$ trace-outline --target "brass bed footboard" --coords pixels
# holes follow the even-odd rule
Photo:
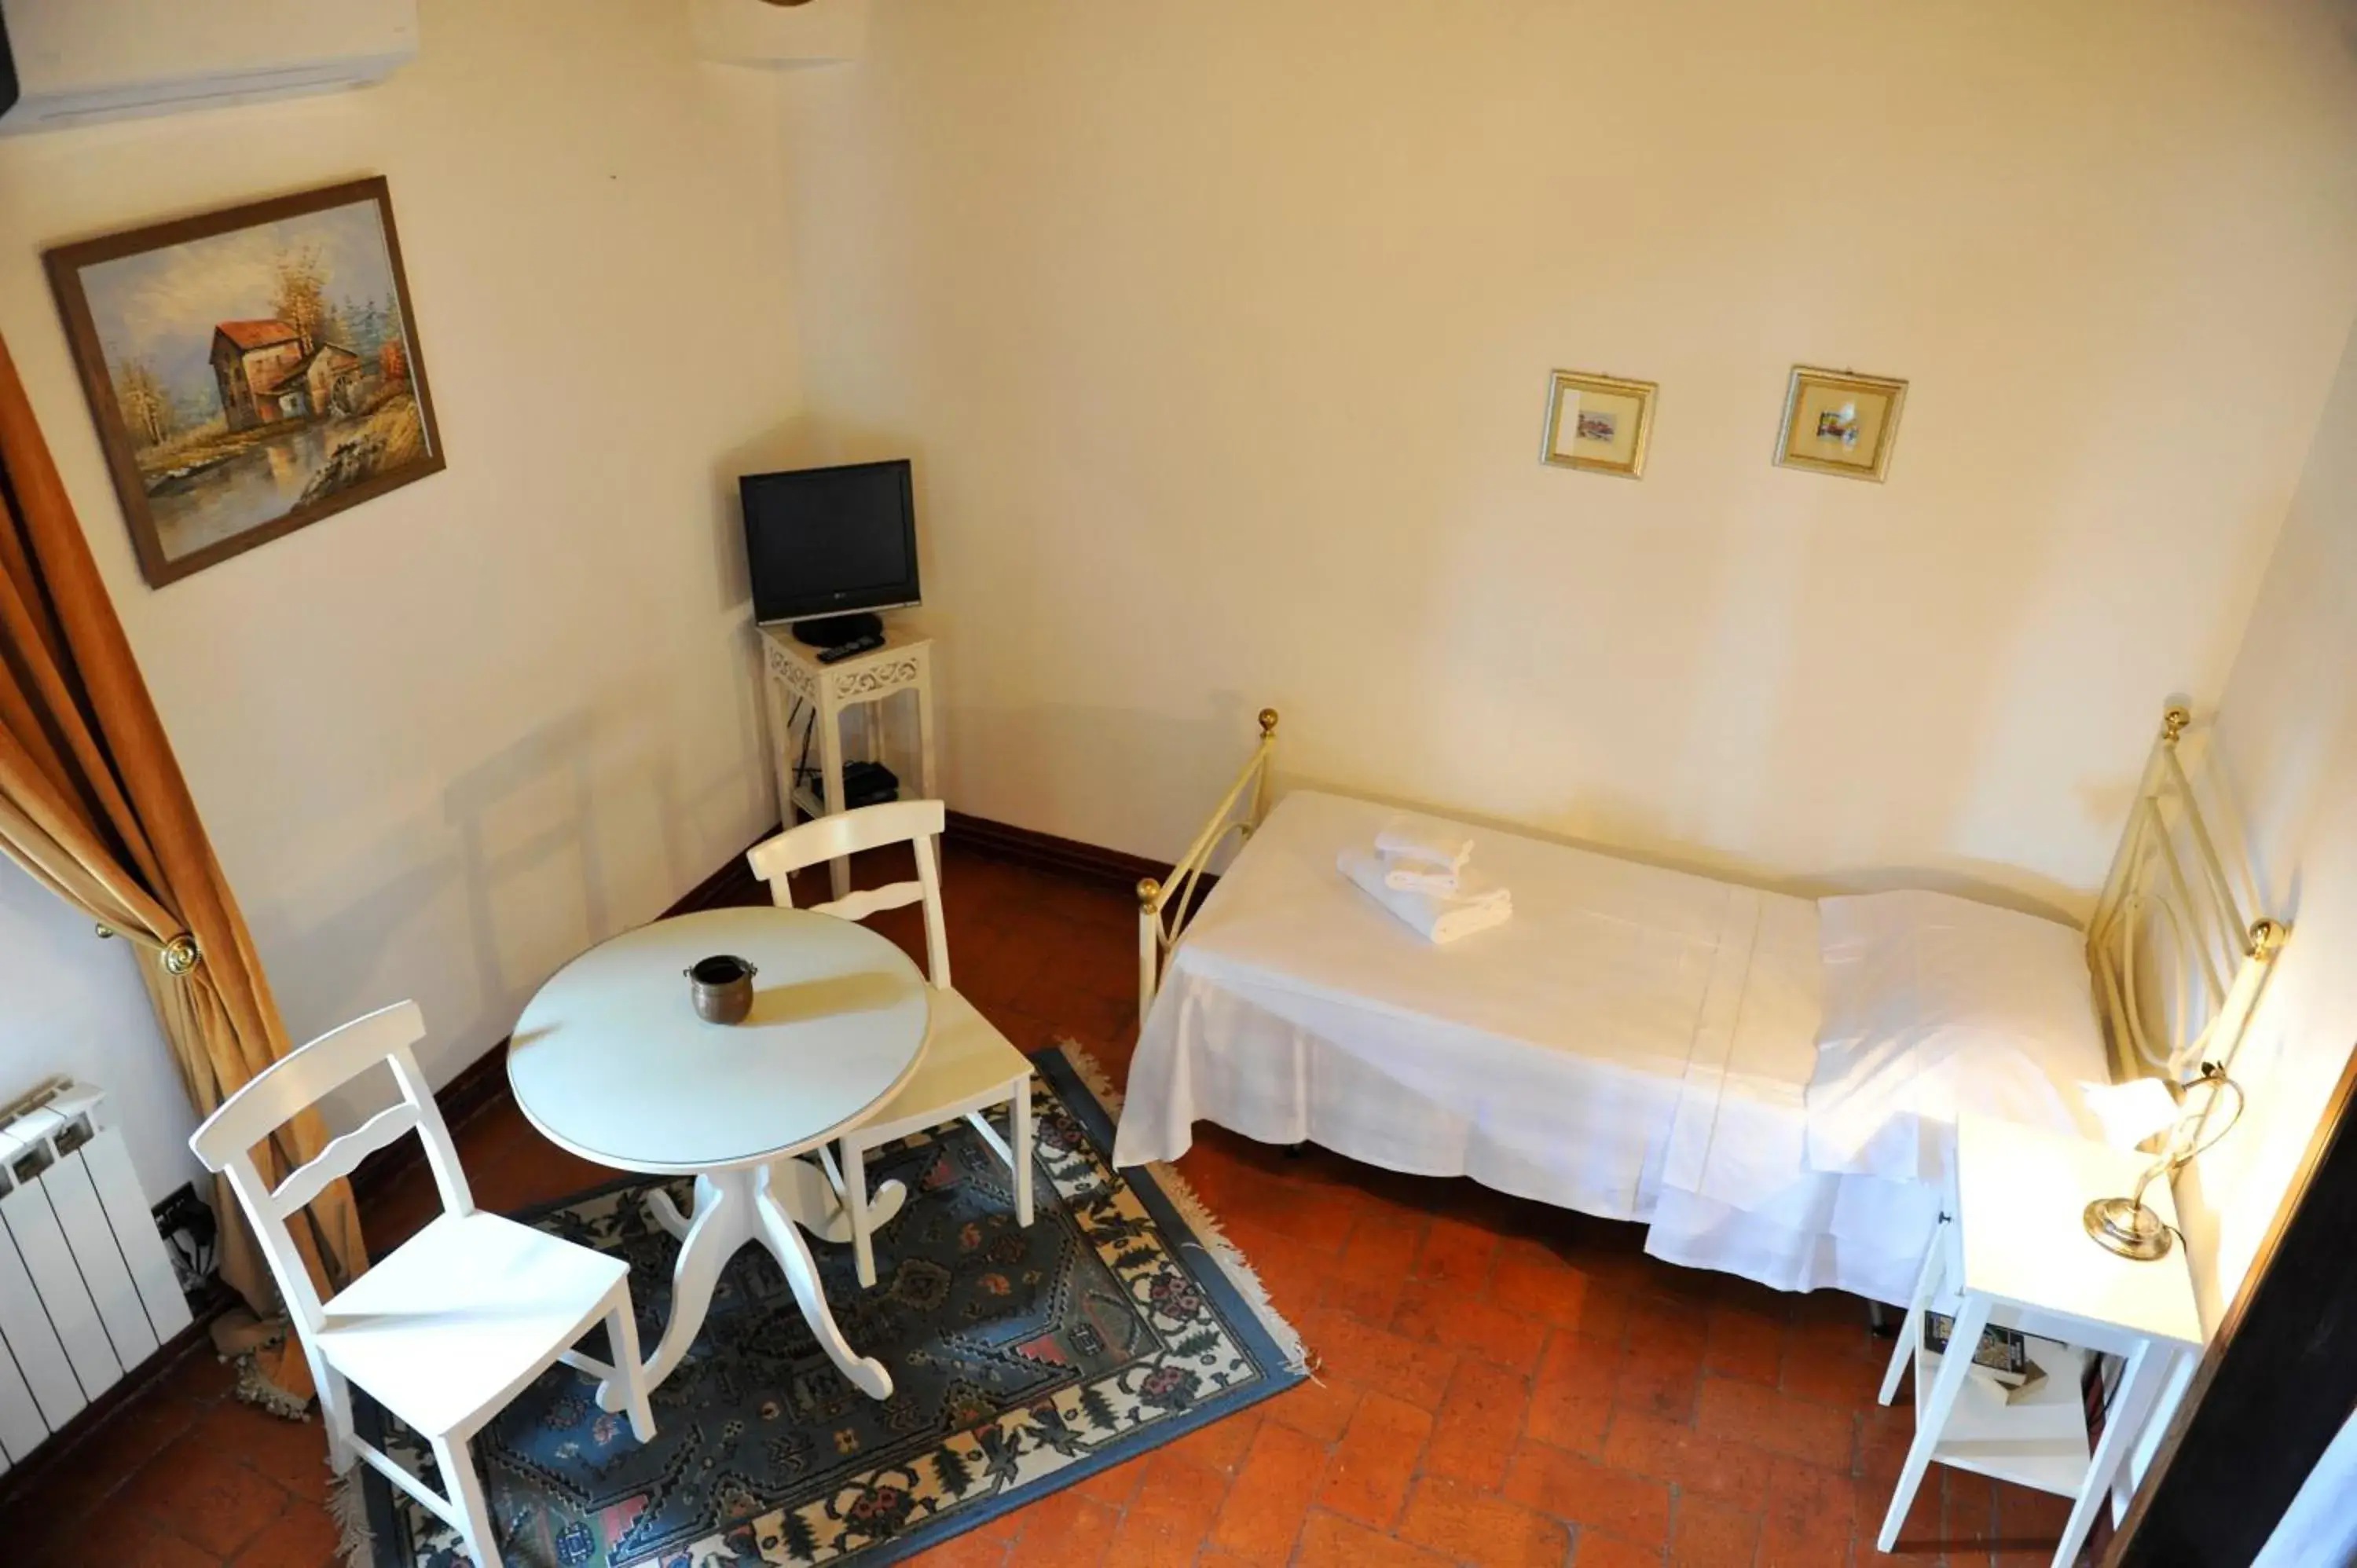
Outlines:
[[[1265,816],[1269,803],[1270,768],[1279,715],[1274,708],[1263,708],[1257,715],[1261,736],[1249,760],[1185,854],[1164,879],[1146,878],[1139,881],[1139,1021],[1141,1029],[1155,995],[1167,955],[1178,939],[1198,903],[1197,891],[1207,866],[1232,833],[1239,843],[1248,838]]]

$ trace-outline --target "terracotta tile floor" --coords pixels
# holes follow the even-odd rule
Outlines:
[[[2065,1510],[2056,1500],[1934,1466],[1893,1558],[1871,1543],[1912,1423],[1873,1402],[1885,1347],[1869,1336],[1859,1302],[1828,1294],[1798,1298],[1646,1259],[1638,1230],[1493,1195],[1468,1182],[1399,1177],[1313,1150],[1298,1158],[1208,1128],[1181,1165],[1321,1359],[1319,1380],[962,1537],[916,1560],[929,1565],[1297,1565],[1301,1568],[1435,1568],[1440,1564],[2029,1564],[2047,1561]],[[319,1427],[280,1423],[229,1400],[227,1372],[201,1353],[170,1369],[0,1520],[0,1561],[168,1567],[325,1565],[332,1553]],[[1027,1050],[1076,1037],[1120,1077],[1135,1041],[1135,908],[1127,896],[952,851],[944,870],[957,985]],[[503,1101],[457,1131],[479,1203],[506,1208],[559,1197],[609,1174],[551,1148]],[[371,1242],[389,1247],[430,1213],[431,1191],[419,1170],[367,1207]],[[915,950],[916,910],[900,910],[885,928]]]

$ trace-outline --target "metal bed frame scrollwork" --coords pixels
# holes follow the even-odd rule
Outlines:
[[[1270,768],[1280,714],[1273,708],[1263,708],[1256,716],[1261,736],[1253,754],[1199,835],[1165,879],[1144,878],[1135,886],[1139,904],[1139,1021],[1141,1028],[1157,987],[1165,961],[1197,906],[1196,890],[1211,862],[1232,834],[1240,844],[1249,838],[1269,809]]]
[[[2287,922],[2244,914],[2179,756],[2179,744],[2192,719],[2184,706],[2168,707],[2087,932],[2087,954],[2117,1079],[2157,1075],[2180,1089],[2212,1069],[2222,1074],[2232,1069],[2264,985],[2290,932]]]
[[[2265,983],[2290,931],[2286,921],[2244,914],[2178,753],[2192,717],[2183,706],[2170,705],[2145,768],[2129,817],[2086,932],[2086,955],[2115,1080],[2158,1075],[2177,1090],[2203,1076],[2205,1063],[2222,1073],[2231,1068]],[[1266,708],[1259,713],[1260,741],[1208,822],[1167,877],[1139,882],[1139,1014],[1142,1026],[1173,949],[1195,909],[1200,881],[1230,837],[1247,841],[1267,812],[1278,714]]]

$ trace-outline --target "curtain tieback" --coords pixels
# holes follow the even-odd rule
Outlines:
[[[102,939],[122,937],[159,954],[164,968],[174,976],[184,976],[194,972],[201,961],[202,955],[193,937],[184,932],[161,941],[140,932],[126,932],[99,922],[95,927],[96,934]]]

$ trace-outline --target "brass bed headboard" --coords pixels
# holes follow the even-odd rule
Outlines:
[[[2200,1076],[2205,1062],[2230,1069],[2262,987],[2290,929],[2279,919],[2244,915],[2179,755],[2179,743],[2191,720],[2184,706],[2168,707],[2099,900],[2087,929],[2087,955],[2116,1078],[2121,1080],[2157,1074],[2179,1086]]]

